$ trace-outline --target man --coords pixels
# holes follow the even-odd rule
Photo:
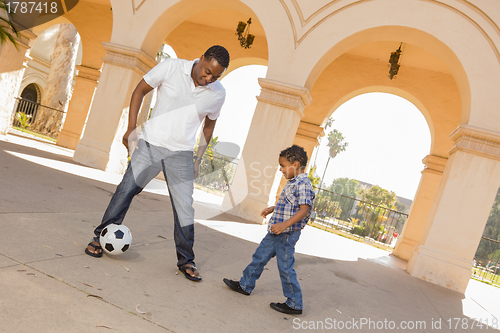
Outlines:
[[[95,257],[102,257],[102,248],[99,243],[100,232],[109,224],[121,224],[134,196],[138,194],[159,172],[163,171],[169,191],[174,217],[174,235],[179,269],[189,280],[200,281],[201,277],[195,267],[193,250],[194,234],[193,181],[198,176],[200,163],[212,136],[215,125],[225,98],[225,90],[218,80],[229,65],[229,54],[224,47],[216,45],[209,48],[199,59],[192,61],[180,59],[166,59],[146,74],[133,92],[130,105],[128,128],[123,138],[123,143],[129,151],[135,146],[126,172],[110,202],[101,223],[94,231],[95,236],[84,251],[89,255]],[[136,134],[137,118],[144,96],[155,88],[158,88],[158,97],[150,119],[146,124],[138,140]],[[193,151],[196,141],[196,133],[202,121],[204,123],[198,151],[193,162]]]

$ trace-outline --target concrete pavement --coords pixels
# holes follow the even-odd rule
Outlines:
[[[291,332],[299,330],[316,331],[334,329],[341,332],[399,332],[411,330],[418,332],[475,332],[492,331],[500,316],[500,291],[496,288],[472,281],[465,296],[455,292],[409,276],[405,269],[406,263],[380,250],[307,226],[297,245],[296,268],[304,294],[304,313],[300,316],[283,315],[269,308],[269,302],[284,302],[275,259],[269,262],[251,297],[231,292],[222,282],[223,277],[238,279],[265,231],[265,227],[233,217],[219,210],[220,198],[197,191],[195,198],[197,224],[195,245],[196,263],[204,280],[200,284],[189,281],[177,272],[170,201],[166,198],[164,184],[155,180],[134,201],[124,222],[132,230],[133,246],[122,256],[95,259],[83,253],[121,177],[79,165],[71,160],[73,151],[17,134],[0,137],[0,326],[0,332],[258,332]],[[473,317],[491,325],[480,327]]]

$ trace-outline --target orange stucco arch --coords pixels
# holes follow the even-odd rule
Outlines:
[[[109,42],[111,37],[111,33],[113,18],[113,13],[109,4],[102,4],[80,1],[75,9],[62,16],[48,22],[42,25],[37,26],[32,29],[37,34],[57,24],[65,23],[69,23],[74,25],[80,35],[82,48],[82,65],[100,70],[102,64],[102,60],[105,56],[106,52],[102,45],[102,42]],[[92,23],[89,22],[89,18],[92,18]]]
[[[210,45],[219,44],[225,46],[230,52],[232,59],[253,57],[267,59],[267,41],[257,15],[245,4],[236,0],[209,3],[190,0],[185,0],[166,8],[155,20],[147,30],[142,32],[143,36],[140,42],[140,48],[150,55],[154,55],[162,43],[166,42],[175,49],[178,57],[189,59],[200,56]],[[247,18],[252,17],[252,27],[258,31],[254,43],[250,49],[241,48],[235,34],[235,29],[238,22]],[[211,18],[215,21],[219,18],[224,21],[218,25],[206,25],[206,17]],[[229,25],[228,21],[234,21],[234,25]]]
[[[464,108],[464,101],[470,101],[470,92],[466,79],[457,82],[457,78],[466,77],[462,67],[451,50],[427,33],[403,27],[380,27],[358,33],[347,38],[330,49],[315,66],[307,79],[306,86],[310,88],[313,104],[306,108],[304,122],[322,125],[342,103],[359,94],[369,92],[388,92],[407,99],[419,108],[428,123],[431,134],[431,154],[446,157],[453,144],[448,135],[464,120],[463,110],[470,110],[470,106]],[[429,59],[435,62],[441,69],[413,67],[411,62],[406,64],[402,62],[398,78],[393,80],[388,79],[388,57],[397,47],[402,39],[415,50],[425,50],[431,55]],[[351,52],[359,47],[365,46],[364,52],[369,52],[370,48],[378,47],[377,43],[386,43],[393,40],[393,49],[387,49],[387,57],[379,59],[360,55]],[[413,38],[408,38],[401,35],[402,31]],[[417,45],[409,43],[410,39],[416,41]],[[436,51],[439,45],[440,51]]]
[[[360,1],[326,5],[298,20],[291,14],[291,21],[296,30],[294,57],[280,63],[275,62],[275,57],[283,58],[284,54],[271,54],[268,78],[288,82],[311,89],[317,77],[328,64],[341,55],[358,46],[375,41],[394,41],[407,43],[425,49],[446,65],[458,88],[461,102],[461,123],[497,131],[500,115],[494,112],[491,106],[498,103],[495,97],[495,87],[500,85],[500,44],[499,40],[500,32],[497,25],[487,14],[478,7],[445,5],[438,1],[418,1],[410,0],[405,2],[397,1]],[[455,29],[443,29],[441,22],[445,21]],[[300,70],[289,71],[292,67]],[[482,50],[482,52],[474,52],[470,50]]]

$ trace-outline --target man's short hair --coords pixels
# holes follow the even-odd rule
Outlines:
[[[209,61],[213,59],[215,59],[219,64],[220,65],[225,68],[228,68],[230,60],[229,52],[222,46],[218,45],[214,45],[209,48],[204,54],[204,58],[208,60]]]
[[[297,160],[299,162],[301,167],[306,167],[308,159],[307,153],[305,151],[302,147],[296,145],[292,145],[292,146],[281,151],[279,156],[285,158],[288,162],[293,163]]]

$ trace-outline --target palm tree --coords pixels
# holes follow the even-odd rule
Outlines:
[[[14,14],[7,14],[7,18],[0,16],[0,21],[6,23],[6,26],[0,23],[0,44],[4,44],[5,42],[10,41],[18,49],[18,44],[14,37],[14,36],[19,37],[20,35],[18,31],[11,20]],[[0,13],[7,12],[7,7],[4,0],[0,0]]]
[[[326,130],[331,126],[334,121],[334,119],[333,118],[329,118],[326,123],[324,127],[324,130]],[[316,157],[315,155],[314,165],[316,165],[317,155],[318,157],[319,147],[316,151]],[[322,137],[320,137],[318,141],[318,147],[321,143]]]
[[[348,142],[343,142],[345,139],[342,134],[342,133],[335,129],[329,133],[328,138],[328,142],[327,146],[329,147],[329,157],[320,183],[320,187],[321,189],[322,185],[330,159],[336,157],[339,152],[345,151],[346,147],[348,146]]]

